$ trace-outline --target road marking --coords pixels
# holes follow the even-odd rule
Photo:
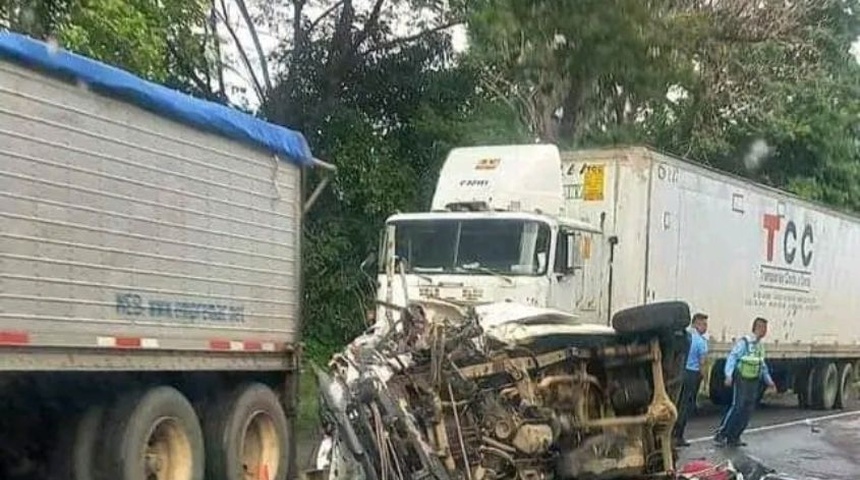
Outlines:
[[[800,425],[810,424],[814,422],[825,421],[837,419],[852,416],[856,416],[860,415],[860,410],[827,415],[805,418],[793,421],[754,428],[745,430],[744,434],[749,434],[758,433]],[[702,437],[689,440],[689,443],[700,443],[713,440],[713,435],[710,436]]]

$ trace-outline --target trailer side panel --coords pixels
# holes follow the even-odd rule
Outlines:
[[[653,299],[682,298],[698,309],[712,313],[711,332],[717,342],[726,344],[750,330],[752,320],[759,316],[770,319],[769,340],[771,352],[789,356],[839,356],[860,349],[860,332],[856,312],[860,311],[860,302],[852,290],[860,281],[860,258],[852,254],[852,246],[860,245],[860,222],[845,215],[835,214],[789,196],[682,162],[667,156],[657,156],[657,164],[678,172],[679,202],[675,205],[654,203],[651,208],[669,211],[676,208],[678,239],[675,280],[676,292],[653,292]],[[654,191],[667,187],[655,182]],[[662,273],[652,270],[651,274],[672,275],[668,271]]]
[[[66,83],[4,61],[0,63],[0,220],[0,342],[22,348],[63,348],[88,349],[81,362],[68,362],[64,368],[89,370],[93,350],[118,352],[147,349],[151,368],[157,368],[158,351],[172,351],[163,357],[175,367],[184,352],[227,354],[278,352],[293,344],[297,328],[300,210],[299,168],[262,151],[181,124],[87,90],[86,86]]]

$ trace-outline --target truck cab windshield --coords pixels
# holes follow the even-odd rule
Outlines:
[[[509,276],[535,276],[545,274],[551,237],[549,225],[539,221],[520,219],[435,219],[393,221],[396,231],[395,237],[396,255],[400,260],[404,260],[406,273],[437,273],[482,275],[493,274]]]

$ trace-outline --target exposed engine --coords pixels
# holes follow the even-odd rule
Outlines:
[[[665,362],[661,356],[671,335],[620,335],[609,327],[572,325],[539,313],[503,322],[485,322],[477,312],[438,302],[423,302],[403,311],[398,326],[355,342],[348,352],[333,359],[329,373],[318,372],[323,392],[323,416],[335,443],[329,478],[407,479],[422,478],[483,480],[572,478],[577,479],[657,478],[671,473],[674,466],[669,435],[677,413],[665,386],[664,376],[676,377],[676,361]]]

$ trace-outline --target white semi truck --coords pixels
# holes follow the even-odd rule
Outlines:
[[[608,323],[613,313],[637,305],[679,300],[710,316],[711,360],[704,389],[716,403],[725,403],[731,397],[722,385],[724,361],[735,339],[749,332],[755,316],[769,319],[768,356],[779,391],[794,390],[802,406],[823,409],[846,407],[854,401],[860,360],[860,299],[851,291],[860,281],[860,263],[853,251],[860,247],[860,219],[801,199],[796,196],[645,148],[631,148],[561,152],[552,145],[474,146],[452,150],[445,162],[429,212],[394,215],[388,219],[380,250],[378,298],[385,303],[403,304],[407,299],[435,298],[469,304],[505,301],[564,310],[587,322]],[[377,318],[391,309],[381,308]]]
[[[201,101],[140,79],[128,73],[16,34],[0,32],[0,411],[0,478],[68,480],[282,480],[295,475],[293,424],[297,395],[301,285],[302,168],[329,165],[314,159],[302,135],[222,106]]]

